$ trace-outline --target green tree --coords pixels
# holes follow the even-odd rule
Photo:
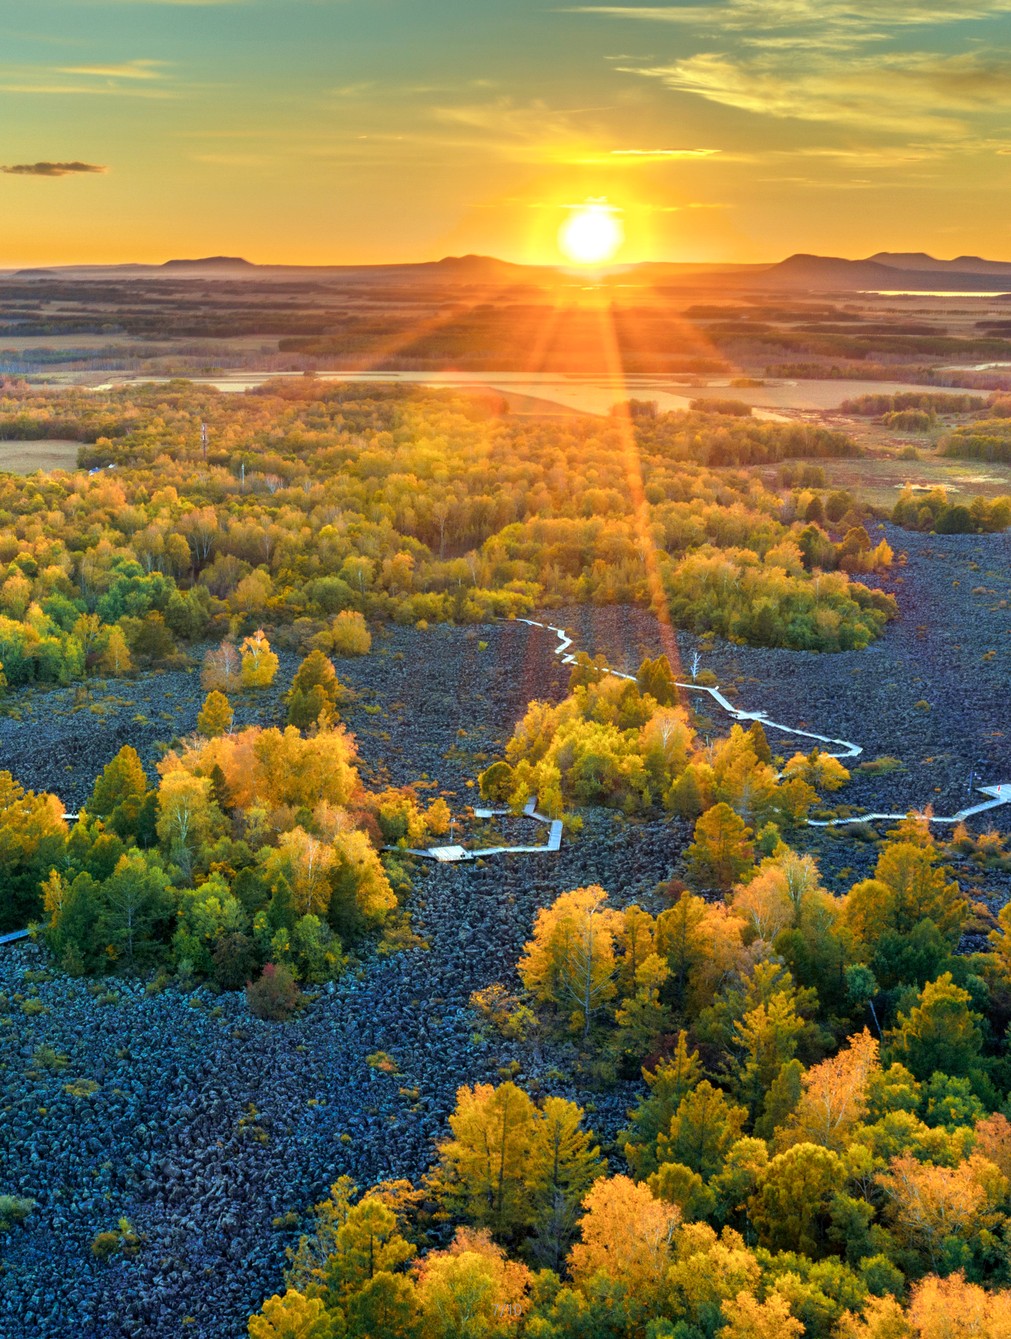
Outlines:
[[[668,1134],[672,1118],[683,1100],[695,1087],[703,1076],[698,1051],[689,1051],[686,1032],[679,1032],[674,1054],[659,1063],[654,1071],[643,1070],[643,1076],[649,1090],[630,1114],[630,1125],[618,1135],[618,1144],[637,1177],[643,1179],[658,1168],[657,1141],[661,1133]]]
[[[746,1109],[733,1103],[722,1090],[703,1080],[681,1100],[671,1120],[669,1130],[658,1134],[656,1155],[658,1163],[680,1163],[707,1179],[720,1170],[727,1152],[741,1135],[747,1115]]]
[[[302,730],[311,729],[321,718],[325,722],[330,722],[334,719],[342,691],[334,666],[322,651],[316,649],[305,658],[294,676],[287,698],[288,724]]]
[[[535,1120],[528,1164],[527,1181],[531,1196],[532,1255],[538,1263],[554,1270],[560,1267],[575,1237],[579,1206],[593,1182],[604,1173],[606,1165],[590,1135],[582,1126],[583,1110],[575,1104],[558,1097],[546,1098],[541,1112]]]
[[[982,1040],[980,1017],[968,1007],[972,996],[954,983],[951,973],[946,972],[936,980],[925,984],[917,1003],[908,1013],[899,1013],[895,1029],[888,1036],[891,1059],[907,1067],[920,1082],[929,1079],[935,1071],[954,1076],[968,1076],[979,1069]]]
[[[825,1251],[830,1225],[830,1208],[834,1197],[846,1184],[846,1167],[840,1156],[831,1150],[809,1143],[799,1143],[773,1158],[766,1169],[758,1190],[751,1200],[751,1214],[762,1244],[773,1250],[792,1251],[818,1259]]]
[[[105,767],[95,782],[86,809],[91,816],[105,819],[110,817],[116,809],[131,799],[143,800],[149,790],[149,783],[139,755],[133,747],[125,745]]]

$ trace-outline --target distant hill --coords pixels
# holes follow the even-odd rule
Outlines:
[[[1011,275],[1011,262],[987,260],[977,256],[960,256],[950,260],[939,260],[924,252],[912,253],[900,253],[880,252],[868,258],[870,262],[879,263],[896,269],[926,272],[942,272]]]
[[[962,257],[953,262],[938,261],[924,255],[925,264],[919,269],[914,263],[920,259],[916,254],[899,256],[900,264],[884,263],[885,252],[863,261],[798,253],[763,271],[757,281],[763,287],[817,290],[850,290],[993,291],[996,278],[1006,276],[1011,286],[1011,263],[978,261],[978,265],[996,267],[988,270],[969,268],[973,258]]]
[[[894,253],[881,251],[863,260],[798,253],[772,265],[746,265],[697,262],[651,262],[607,267],[598,281],[613,287],[674,289],[703,288],[830,292],[893,290],[932,291],[992,291],[1006,283],[1011,292],[1011,263],[966,256],[941,261],[924,252]],[[560,266],[523,265],[484,255],[467,254],[428,262],[374,265],[320,266],[260,265],[239,257],[174,258],[160,264],[89,265],[36,268],[17,271],[14,277],[28,279],[128,280],[243,280],[267,282],[291,279],[361,285],[379,282],[484,286],[491,290],[584,282],[579,272]]]
[[[216,256],[212,257],[193,259],[171,259],[163,263],[159,268],[163,270],[197,270],[201,271],[240,270],[254,270],[259,267],[241,257]]]

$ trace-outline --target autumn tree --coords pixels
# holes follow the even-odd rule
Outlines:
[[[568,1260],[569,1269],[577,1285],[586,1289],[597,1274],[621,1281],[628,1296],[635,1298],[639,1308],[645,1315],[656,1314],[654,1309],[671,1259],[672,1241],[680,1216],[676,1207],[656,1199],[646,1186],[619,1175],[597,1181],[583,1200],[584,1213],[579,1226],[581,1239],[571,1249]]]
[[[241,665],[240,672],[240,681],[243,688],[260,689],[269,687],[273,683],[279,664],[278,656],[271,650],[270,645],[262,629],[257,629],[252,635],[245,638],[239,649]]]
[[[531,1197],[532,1256],[539,1264],[558,1270],[574,1240],[579,1207],[590,1186],[603,1174],[606,1166],[590,1135],[582,1126],[583,1112],[577,1105],[559,1097],[548,1096],[535,1120],[526,1177]]]
[[[341,610],[332,624],[331,633],[333,654],[340,656],[359,656],[368,654],[371,648],[372,638],[365,620],[360,612],[349,610]]]
[[[694,840],[687,852],[690,874],[695,886],[702,890],[717,890],[726,893],[752,868],[754,860],[753,833],[728,804],[721,802],[708,809],[698,820],[695,827]]]
[[[68,830],[63,818],[63,806],[56,796],[26,791],[7,771],[0,771],[0,868],[3,872],[0,882],[0,931],[25,928],[29,920],[36,918],[42,909],[41,886],[53,868],[61,866]]]
[[[495,1234],[508,1235],[528,1223],[530,1216],[530,1162],[536,1108],[526,1093],[510,1081],[496,1088],[483,1084],[458,1089],[456,1108],[449,1121],[452,1136],[439,1146],[440,1163],[437,1182],[440,1199],[451,1211],[462,1213],[471,1223],[490,1228]]]
[[[180,769],[167,773],[162,779],[158,794],[157,833],[167,852],[187,880],[191,879],[204,847],[222,824],[222,816],[213,799],[210,779],[192,775]]]
[[[524,984],[539,1002],[570,1013],[573,1029],[581,1029],[584,1039],[588,1036],[593,1019],[602,1006],[615,996],[615,937],[620,928],[621,915],[603,906],[608,895],[597,885],[562,894],[549,908],[539,910],[535,920],[533,940],[526,945],[517,968]]]
[[[724,1301],[722,1308],[726,1323],[720,1332],[720,1339],[801,1339],[805,1332],[804,1324],[791,1314],[790,1306],[785,1298],[776,1291],[772,1291],[763,1302],[747,1292],[740,1292],[735,1299]]]
[[[849,1039],[848,1046],[834,1056],[807,1070],[802,1077],[802,1092],[784,1137],[801,1142],[808,1142],[839,1151],[844,1150],[856,1125],[864,1119],[868,1112],[870,1080],[880,1070],[878,1042],[865,1030]]]
[[[201,674],[201,686],[208,692],[215,690],[224,694],[233,693],[242,687],[242,664],[240,655],[234,643],[226,639],[216,648],[210,650],[205,654]]]
[[[317,1298],[309,1298],[293,1289],[288,1289],[283,1296],[276,1294],[265,1301],[259,1313],[250,1317],[248,1323],[248,1339],[337,1339],[342,1332],[337,1320],[326,1312],[323,1302]]]
[[[334,666],[321,650],[313,650],[303,661],[294,676],[287,698],[288,724],[300,730],[307,730],[321,722],[328,723],[334,718],[342,692]]]
[[[531,1276],[524,1266],[508,1260],[486,1231],[460,1228],[446,1251],[430,1251],[417,1266],[417,1291],[423,1319],[423,1339],[503,1339],[515,1330],[518,1318],[526,1312]]]
[[[234,712],[227,697],[218,690],[212,690],[207,696],[197,718],[197,729],[204,736],[212,738],[228,732],[234,720]]]

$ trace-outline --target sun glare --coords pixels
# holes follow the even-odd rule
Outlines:
[[[624,242],[624,231],[616,209],[603,202],[595,201],[573,208],[559,232],[559,245],[564,255],[573,263],[579,265],[600,265],[612,259]]]

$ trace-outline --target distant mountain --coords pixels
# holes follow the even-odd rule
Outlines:
[[[171,259],[163,263],[159,268],[163,270],[217,271],[224,270],[254,270],[259,267],[241,257],[216,256],[196,259]]]
[[[801,289],[865,291],[869,290],[990,291],[995,288],[995,277],[1006,276],[1011,286],[1011,263],[1002,268],[972,270],[967,263],[974,259],[963,257],[954,262],[942,262],[925,255],[926,266],[915,268],[918,255],[901,256],[902,264],[883,263],[884,252],[865,261],[798,253],[764,270],[756,279],[761,287]],[[1000,267],[1004,263],[979,261],[979,265]]]
[[[840,292],[908,290],[915,291],[991,291],[1005,284],[1011,292],[1011,262],[991,261],[969,255],[941,261],[924,252],[902,253],[879,252],[865,260],[797,253],[774,265],[656,262],[609,266],[600,273],[599,282],[612,287],[675,289],[702,288]],[[470,254],[426,262],[376,265],[316,266],[260,265],[240,257],[218,256],[190,259],[178,258],[154,265],[139,264],[48,267],[17,271],[14,277],[30,279],[111,280],[243,280],[267,282],[288,280],[361,285],[379,282],[485,286],[492,290],[523,285],[553,287],[557,282],[583,284],[580,272],[561,267],[518,264],[487,256]]]
[[[939,260],[926,253],[898,253],[880,252],[868,258],[870,262],[876,262],[896,269],[926,272],[946,272],[1011,275],[1011,262],[986,260],[977,256],[960,256],[950,260]]]

